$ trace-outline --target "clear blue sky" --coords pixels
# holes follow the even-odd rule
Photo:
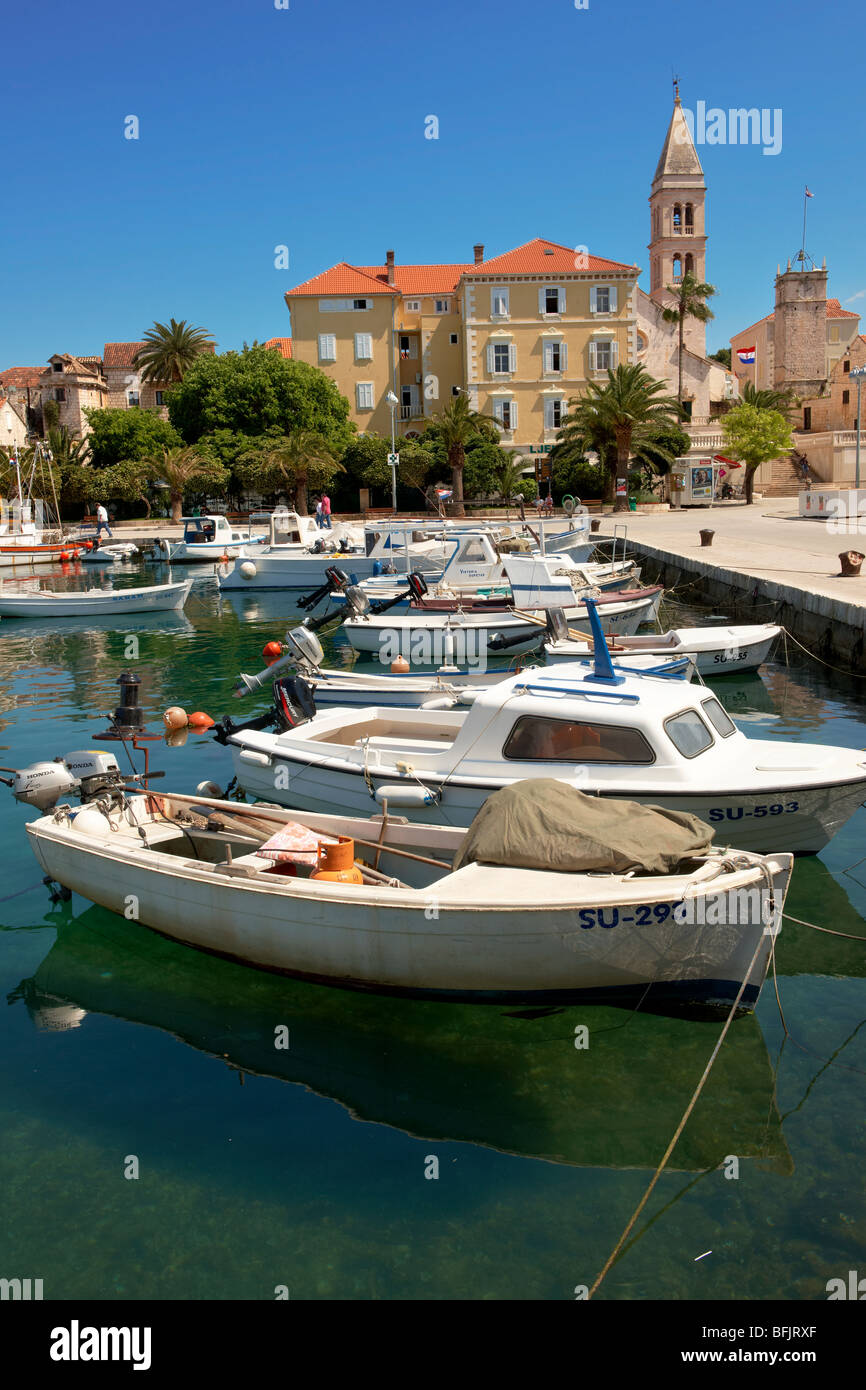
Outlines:
[[[152,0],[142,7],[95,0],[83,7],[45,0],[38,8],[13,7],[3,22],[3,234],[0,243],[0,367],[43,364],[52,352],[101,353],[104,341],[137,339],[155,319],[185,318],[212,331],[223,350],[290,331],[283,291],[336,262],[379,263],[390,246],[403,262],[470,260],[477,240],[491,256],[538,235],[642,266],[647,286],[648,190],[670,116],[674,68],[685,106],[782,108],[782,151],[769,157],[757,146],[704,145],[699,150],[708,182],[708,277],[719,289],[709,349],[771,309],[776,266],[800,247],[803,184],[810,185],[808,249],[830,269],[830,294],[866,314],[866,158],[858,129],[866,30],[862,8],[844,0],[822,9],[806,3],[730,0],[723,6],[668,0],[593,0],[581,11],[569,0],[436,0],[290,0],[286,11],[267,0]],[[289,271],[274,269],[274,247],[289,246]],[[140,139],[124,139],[124,118],[139,117]],[[439,118],[439,140],[423,138],[427,115]]]

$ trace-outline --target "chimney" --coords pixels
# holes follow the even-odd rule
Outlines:
[[[477,244],[473,245],[474,261],[475,265],[482,263],[484,259],[484,244]]]
[[[395,271],[394,266],[395,258],[395,254],[394,250],[386,250],[386,257],[387,279],[388,284],[393,286],[395,282]]]

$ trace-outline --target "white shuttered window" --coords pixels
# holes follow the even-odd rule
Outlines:
[[[505,431],[515,430],[517,424],[517,403],[512,400],[500,400],[493,403],[493,415]]]
[[[543,343],[543,369],[545,373],[562,372],[567,369],[567,344],[559,341]]]
[[[318,334],[318,355],[320,361],[336,361],[336,336],[331,334]]]
[[[368,360],[372,359],[372,335],[367,333],[356,333],[354,336],[355,348],[355,358],[358,360]]]
[[[374,383],[370,382],[360,382],[356,384],[357,409],[362,410],[371,410],[374,406]]]
[[[495,287],[491,289],[491,316],[505,317],[509,315],[509,289],[506,287]]]

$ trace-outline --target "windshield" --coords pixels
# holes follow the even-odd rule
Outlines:
[[[714,742],[713,736],[696,710],[687,710],[664,721],[664,728],[679,752],[686,758],[692,758],[707,750]]]

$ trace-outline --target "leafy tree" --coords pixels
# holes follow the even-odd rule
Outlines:
[[[57,427],[59,423],[59,406],[56,400],[50,398],[44,402],[42,411],[44,426],[46,430]]]
[[[662,317],[665,322],[678,324],[678,382],[677,399],[681,407],[683,398],[682,379],[682,363],[685,319],[690,318],[705,322],[715,317],[705,301],[716,293],[715,287],[705,282],[698,282],[693,273],[689,271],[683,277],[679,285],[666,287],[675,300],[675,306],[663,309]]]
[[[602,464],[566,450],[559,458],[554,456],[556,450],[551,450],[550,457],[553,463],[553,490],[561,496],[568,495],[581,499],[588,498],[602,498],[609,489],[611,476],[608,469]]]
[[[340,455],[353,437],[354,427],[349,420],[349,404],[329,376],[306,363],[285,359],[274,350],[258,345],[219,355],[201,354],[186,373],[182,382],[172,390],[168,403],[170,420],[186,442],[194,445],[207,436],[226,431],[245,436],[273,435],[283,437],[297,430],[311,431],[323,437],[329,449]]]
[[[709,360],[716,361],[729,370],[731,369],[732,359],[731,349],[728,347],[722,347],[714,353],[709,354]]]
[[[88,442],[92,464],[97,469],[109,467],[128,460],[140,460],[154,455],[164,448],[174,448],[182,445],[183,441],[177,431],[155,411],[136,409],[103,408],[85,411],[90,427]]]
[[[493,439],[478,434],[466,445],[463,475],[464,491],[469,497],[481,497],[499,492],[499,479],[504,467],[510,463],[513,457],[508,451],[504,450]]]
[[[764,408],[745,402],[726,413],[721,422],[727,452],[746,465],[745,486],[745,499],[750,505],[753,499],[753,475],[761,463],[781,457],[789,453],[792,447],[792,437],[789,423],[779,411]]]
[[[228,469],[191,447],[164,448],[160,451],[139,464],[139,476],[143,479],[167,483],[169,490],[172,522],[177,523],[181,520],[184,494],[188,491],[197,488],[218,489],[224,487],[228,480]]]
[[[179,322],[171,318],[168,325],[155,322],[153,328],[144,333],[145,346],[135,356],[135,366],[140,368],[143,380],[154,382],[180,382],[199,356],[210,351],[215,345],[215,341],[205,329],[191,326],[184,320]]]
[[[684,457],[691,447],[690,437],[680,427],[663,425],[636,430],[632,443],[633,461],[638,468],[641,484],[652,490],[655,478],[666,475],[677,458]]]
[[[455,515],[465,516],[464,499],[464,469],[468,444],[480,435],[495,443],[500,436],[494,419],[472,409],[467,394],[461,392],[435,418],[434,423],[446,453],[448,466],[450,470],[453,493],[452,508]]]
[[[48,444],[54,463],[61,469],[66,465],[72,464],[81,465],[89,462],[90,453],[88,440],[80,438],[65,425],[49,429]]]
[[[372,432],[354,436],[342,455],[341,462],[345,471],[353,477],[360,486],[367,488],[378,488],[391,487],[391,470],[387,462],[387,456],[390,451],[390,441],[383,438]],[[400,445],[402,463],[403,440]]]
[[[787,418],[797,403],[796,393],[789,388],[779,390],[768,388],[761,388],[757,389],[753,383],[747,382],[744,387],[742,399],[744,403],[754,406],[759,409],[776,411]]]
[[[308,513],[307,488],[326,488],[336,473],[345,471],[342,463],[338,461],[324,436],[310,430],[296,429],[275,442],[266,450],[250,456],[246,462],[245,477],[264,490],[276,489],[294,493],[296,510],[301,516]]]

